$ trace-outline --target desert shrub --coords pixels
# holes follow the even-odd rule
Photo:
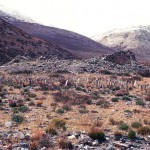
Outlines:
[[[150,127],[148,126],[142,126],[144,127],[140,127],[138,130],[138,134],[145,135],[149,135],[150,133]]]
[[[22,123],[24,121],[24,117],[17,114],[16,114],[12,116],[11,120],[17,123]]]
[[[30,96],[28,97],[35,98],[38,96],[34,93],[29,92],[28,94]]]
[[[9,106],[12,107],[16,107],[17,105],[16,101],[12,100],[9,101]]]
[[[73,149],[73,146],[71,142],[64,138],[62,138],[61,140],[60,138],[58,145],[59,143],[59,148],[64,149]]]
[[[109,121],[110,125],[118,125],[120,123],[112,118],[110,118]]]
[[[133,112],[136,113],[140,113],[141,111],[137,109],[133,109]]]
[[[29,111],[29,108],[26,106],[20,106],[22,107],[18,107],[18,110],[21,112],[25,112]]]
[[[102,108],[109,108],[110,104],[108,101],[104,100],[100,100],[96,102],[96,105],[100,106]]]
[[[63,114],[65,112],[64,109],[60,108],[56,111],[58,114]]]
[[[123,96],[123,98],[122,99],[127,101],[131,101],[131,98],[128,96]]]
[[[146,101],[150,101],[150,95],[149,95],[145,97],[145,99]]]
[[[108,70],[100,70],[100,73],[107,75],[112,75],[112,72]]]
[[[128,110],[124,110],[124,112],[128,113],[132,113],[132,111],[127,109]]]
[[[150,77],[150,70],[146,69],[144,70],[139,70],[138,73],[140,76],[145,77]]]
[[[94,122],[94,126],[96,127],[100,127],[104,124],[103,123],[102,121],[98,121],[98,120]]]
[[[79,113],[84,114],[90,112],[85,108],[81,108],[79,111]]]
[[[134,122],[130,125],[134,128],[139,128],[143,125],[139,122]]]
[[[124,131],[128,130],[129,126],[125,123],[121,123],[119,126],[120,131],[121,130],[126,130]]]
[[[114,87],[113,86],[112,91],[115,91],[120,90],[120,87]]]
[[[40,140],[42,138],[43,134],[44,134],[42,130],[38,130],[36,131],[32,134],[31,140],[32,138],[33,142],[35,140]]]
[[[41,100],[37,100],[36,102],[36,106],[39,107],[41,107],[43,103],[43,101]]]
[[[128,95],[128,92],[127,92],[123,90],[119,90],[115,92],[115,96],[121,96]]]
[[[132,78],[137,81],[142,81],[142,78],[139,76],[133,76]]]
[[[9,74],[32,74],[34,72],[31,70],[16,70],[18,71],[14,71]]]
[[[77,92],[78,91],[81,91],[86,92],[86,89],[83,88],[78,86],[79,87],[76,87]]]
[[[57,70],[56,73],[65,74],[71,73],[67,70]]]
[[[28,105],[31,106],[35,106],[35,104],[32,100],[31,103],[30,101]]]
[[[123,136],[122,132],[118,131],[117,130],[114,134],[115,137],[117,137],[121,138]]]
[[[46,91],[45,92],[44,90],[43,95],[48,95],[50,93]]]
[[[91,102],[92,104],[91,97],[87,95],[79,94],[75,91],[71,90],[66,90],[68,91],[60,91],[54,94],[54,97],[56,102],[61,102],[65,104],[68,103],[71,105],[75,105],[86,104],[91,104]]]
[[[41,148],[46,147],[47,148],[51,146],[51,143],[49,139],[47,138],[44,138],[40,139],[39,143]]]
[[[110,100],[113,102],[118,102],[119,100],[119,98],[115,97]]]
[[[136,105],[144,106],[145,104],[143,100],[137,100],[136,103]]]
[[[144,119],[143,121],[145,125],[150,125],[150,120]]]
[[[54,123],[54,126],[57,128],[61,128],[66,125],[66,122],[62,119],[56,118],[52,120],[52,123]]]
[[[129,130],[128,134],[128,138],[133,139],[136,137],[136,132],[132,130]]]
[[[69,111],[72,109],[70,105],[68,104],[64,104],[62,107],[64,110]]]
[[[46,133],[54,135],[57,135],[58,134],[53,124],[51,124],[47,127],[46,132]]]
[[[88,134],[91,139],[96,140],[104,141],[105,139],[105,135],[103,131],[99,129],[95,128],[92,128],[90,132]]]
[[[30,143],[30,149],[33,150],[38,150],[38,142],[36,141],[34,141]]]
[[[96,100],[100,98],[99,93],[97,92],[93,92],[92,94],[92,98]]]
[[[23,100],[17,100],[17,105],[18,107],[23,106],[24,106],[24,104]]]

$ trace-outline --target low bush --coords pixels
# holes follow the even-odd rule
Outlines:
[[[115,137],[121,138],[123,136],[122,132],[118,131],[117,130],[114,134]]]
[[[58,144],[59,146],[59,148],[63,149],[67,149],[65,150],[69,149],[73,149],[73,146],[71,142],[64,138],[63,138],[61,139],[60,139]]]
[[[60,91],[54,94],[55,101],[57,102],[61,102],[65,104],[68,103],[71,105],[75,105],[86,104],[90,104],[92,103],[91,98],[90,96],[86,95],[80,94],[73,90],[69,90],[65,91]]]
[[[124,131],[128,130],[129,126],[125,123],[121,123],[119,126],[120,131],[121,130],[125,130]]]
[[[68,104],[64,104],[62,107],[62,109],[67,110],[65,111],[70,111],[72,109],[70,105]]]
[[[145,125],[150,125],[150,120],[144,119],[143,121]]]
[[[112,118],[110,118],[109,121],[110,125],[118,125],[120,123]]]
[[[143,100],[137,100],[136,103],[136,105],[144,106],[145,104]]]
[[[108,101],[104,100],[100,100],[96,102],[96,105],[100,106],[102,108],[109,108],[110,104]]]
[[[118,102],[119,100],[119,98],[115,97],[110,100],[113,102]]]
[[[119,90],[115,92],[115,96],[120,96],[129,95],[127,94],[129,93],[124,90]]]
[[[146,101],[150,101],[150,95],[147,95],[145,98]]]
[[[91,139],[96,140],[104,141],[105,139],[105,135],[103,131],[99,129],[95,128],[92,128],[90,132],[88,134]]]
[[[52,123],[54,123],[54,126],[57,128],[61,128],[66,125],[66,122],[62,119],[56,118],[52,120]]]
[[[29,111],[29,108],[26,106],[20,106],[22,107],[18,107],[18,110],[21,112],[25,112]]]
[[[134,139],[136,136],[136,132],[132,130],[129,130],[128,135],[129,140],[130,139]]]
[[[53,124],[51,124],[47,127],[46,132],[46,133],[54,135],[57,135],[58,134]]]
[[[12,116],[11,120],[17,123],[22,123],[24,121],[24,117],[17,114],[16,114]]]
[[[140,134],[144,136],[145,135],[150,135],[150,127],[148,126],[142,126],[144,127],[140,127],[138,130],[138,134]]]
[[[139,122],[134,122],[130,125],[134,128],[139,128],[143,125]]]
[[[79,113],[84,114],[90,112],[85,108],[81,108],[79,111]]]
[[[61,108],[56,111],[58,114],[63,114],[65,112],[64,109]]]
[[[123,96],[123,98],[122,99],[127,101],[131,101],[131,98],[128,96]]]

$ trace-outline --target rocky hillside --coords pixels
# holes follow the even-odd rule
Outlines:
[[[67,51],[66,50],[59,47],[51,44],[39,39],[36,37],[32,36],[25,32],[17,28],[1,19],[0,20],[0,60],[0,64],[5,63],[12,60],[14,58],[19,55],[22,56],[27,56],[31,58],[37,58],[42,56],[44,57],[51,58],[55,57],[65,59],[65,58],[69,59],[74,57]]]
[[[92,38],[99,42],[107,46],[116,50],[122,50],[126,51],[130,50],[135,53],[136,56],[138,61],[145,62],[149,62],[150,64],[150,26],[137,26],[139,27],[134,27],[123,29],[118,30],[114,30],[102,35],[97,35]]]
[[[46,41],[51,42],[62,47],[66,49],[73,54],[81,58],[87,58],[104,54],[109,54],[113,52],[114,50],[111,49],[91,39],[77,33],[61,29],[53,27],[46,26],[36,23],[28,18],[23,17],[19,16],[20,15],[15,12],[9,11],[10,12],[6,11],[3,7],[0,12],[0,17],[10,23],[26,32],[30,34]]]

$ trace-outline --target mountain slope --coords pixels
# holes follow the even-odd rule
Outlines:
[[[32,35],[42,39],[46,41],[51,42],[62,47],[66,49],[77,56],[82,58],[86,58],[95,56],[103,54],[109,54],[113,52],[114,50],[111,49],[106,47],[91,39],[81,35],[74,32],[69,31],[53,27],[52,27],[41,25],[25,18],[21,19],[19,18],[17,14],[16,15],[11,13],[8,13],[4,8],[1,12],[0,10],[0,17],[10,23],[28,33]]]
[[[105,34],[101,35],[94,36],[93,39],[94,39],[99,42],[107,46],[116,50],[122,50],[126,51],[130,50],[135,53],[136,56],[138,61],[145,62],[146,62],[150,63],[150,26],[138,26],[136,27],[132,27],[124,29],[116,30],[111,31]]]
[[[12,60],[14,58],[19,55],[22,56],[27,56],[31,58],[37,58],[42,56],[44,57],[51,58],[56,57],[60,59],[71,58],[73,58],[73,56],[67,51],[66,50],[52,44],[46,42],[37,38],[37,37],[32,36],[25,32],[17,28],[1,19],[0,20],[0,60],[0,64],[5,63]]]

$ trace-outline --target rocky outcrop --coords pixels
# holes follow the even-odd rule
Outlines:
[[[106,56],[105,60],[108,61],[113,62],[113,63],[122,65],[127,64],[132,64],[133,61],[136,61],[135,54],[133,52],[129,51],[125,52],[126,51],[118,51],[120,52],[115,52],[114,54]]]

